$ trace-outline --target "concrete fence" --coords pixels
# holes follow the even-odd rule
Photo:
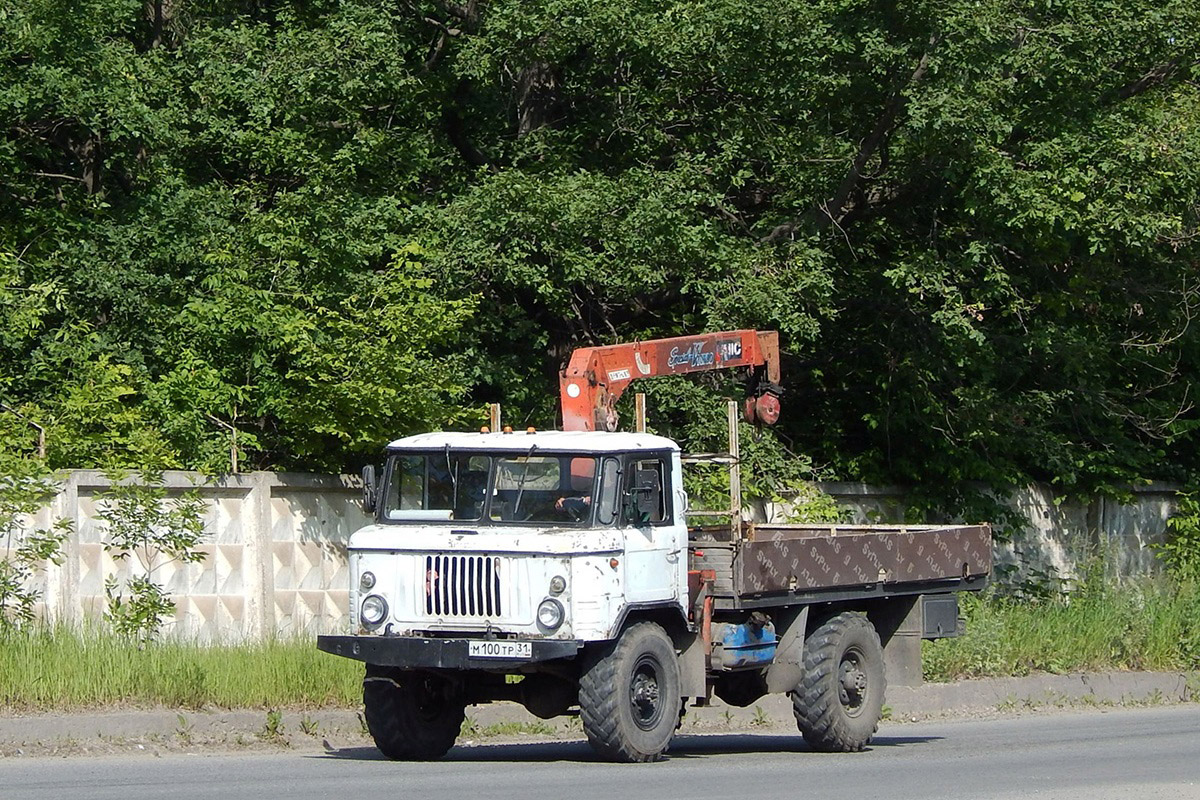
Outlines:
[[[231,641],[335,631],[344,625],[348,595],[346,544],[349,533],[367,522],[358,504],[360,493],[353,478],[260,472],[208,481],[197,473],[166,472],[163,480],[171,495],[195,488],[206,503],[204,560],[193,564],[165,564],[153,573],[174,599],[178,611],[167,627],[171,633],[203,641]],[[997,562],[1027,571],[1051,569],[1061,577],[1072,578],[1086,559],[1103,556],[1112,575],[1131,576],[1153,572],[1157,566],[1149,545],[1161,540],[1174,507],[1175,487],[1158,484],[1134,490],[1134,503],[1123,505],[1101,497],[1085,502],[1063,502],[1046,486],[1030,486],[1005,501],[1028,521],[1025,531],[996,549]],[[42,595],[40,611],[46,618],[73,623],[101,617],[105,607],[105,581],[112,576],[122,582],[145,571],[136,558],[117,560],[104,548],[105,526],[98,513],[109,482],[100,471],[77,470],[66,474],[56,499],[28,522],[42,527],[55,519],[70,519],[75,528],[66,545],[64,564],[50,567],[37,578]],[[859,523],[903,520],[906,498],[902,489],[846,483],[821,484]],[[783,522],[787,508],[770,504],[758,510],[761,518]]]
[[[178,610],[167,631],[203,641],[233,641],[275,635],[287,636],[336,630],[344,621],[348,599],[346,544],[349,533],[367,522],[357,502],[361,493],[348,478],[261,472],[227,477],[209,482],[197,473],[166,472],[163,479],[170,496],[195,488],[205,501],[205,538],[199,549],[206,557],[195,564],[168,563],[155,569],[153,577],[171,594]],[[122,582],[145,571],[138,558],[116,559],[104,548],[105,524],[99,517],[101,494],[111,485],[102,472],[81,470],[68,473],[54,502],[30,521],[42,526],[59,517],[73,521],[74,532],[66,544],[64,564],[49,567],[41,577],[42,612],[48,619],[72,622],[102,617],[106,604],[105,583],[110,576]]]

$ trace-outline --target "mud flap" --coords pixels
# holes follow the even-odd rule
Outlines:
[[[681,638],[676,639],[677,646],[683,646],[678,657],[681,696],[696,699],[703,699],[707,695],[705,650],[703,638],[697,633],[688,633],[685,640]]]
[[[782,609],[772,614],[779,640],[774,661],[768,668],[766,674],[766,684],[768,693],[776,693],[789,692],[799,684],[804,674],[804,654],[803,650],[809,607],[805,606],[801,608],[793,607]]]

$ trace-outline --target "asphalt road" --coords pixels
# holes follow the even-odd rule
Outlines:
[[[812,798],[919,800],[1026,798],[1069,798],[1139,800],[1200,797],[1200,706],[1191,704],[1174,707],[1057,713],[1008,718],[885,724],[869,751],[858,754],[809,753],[798,736],[736,734],[679,736],[666,762],[647,765],[616,765],[597,762],[583,741],[456,747],[445,760],[433,763],[395,763],[381,760],[372,748],[354,748],[327,753],[137,756],[90,758],[13,758],[0,762],[0,798],[15,800],[214,798],[221,800],[337,798],[448,798],[544,800],[710,798],[756,800]]]

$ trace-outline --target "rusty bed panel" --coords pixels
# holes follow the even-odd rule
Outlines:
[[[740,543],[733,564],[734,589],[741,595],[818,590],[827,588],[959,579],[984,576],[990,572],[992,547],[990,526],[758,526],[750,531],[750,538]]]

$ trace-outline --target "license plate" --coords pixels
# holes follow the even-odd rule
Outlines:
[[[490,658],[516,660],[521,659],[528,659],[532,657],[532,647],[530,641],[469,641],[468,657],[477,658]]]

